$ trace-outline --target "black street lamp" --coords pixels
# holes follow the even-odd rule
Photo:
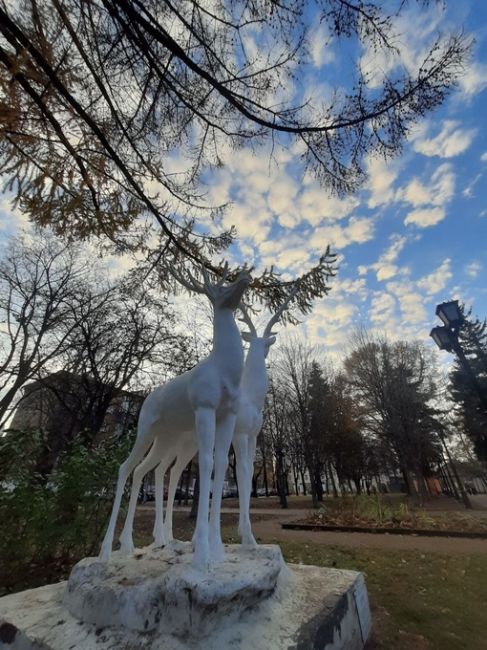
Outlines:
[[[446,327],[452,329],[458,329],[462,323],[464,319],[457,300],[439,304],[436,308],[436,314],[443,322]]]
[[[453,343],[451,339],[452,335],[450,331],[447,327],[443,326],[438,326],[431,329],[430,335],[433,339],[440,350],[445,350],[451,352],[453,351]]]
[[[457,300],[439,304],[436,308],[436,315],[443,321],[444,325],[435,327],[431,330],[430,335],[440,349],[455,353],[478,395],[482,407],[487,413],[487,399],[483,392],[459,342],[458,338],[458,334],[464,319]]]

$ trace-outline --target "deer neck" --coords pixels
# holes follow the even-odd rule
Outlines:
[[[219,309],[214,311],[213,332],[213,346],[212,355],[215,362],[227,379],[238,385],[242,377],[243,363],[243,349],[239,330],[235,322],[234,313],[231,309]]]
[[[268,379],[263,350],[257,349],[251,344],[247,354],[242,379],[242,390],[245,394],[255,405],[261,411],[264,407],[265,399],[268,387]]]

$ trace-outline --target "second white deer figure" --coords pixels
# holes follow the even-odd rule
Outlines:
[[[250,273],[246,270],[241,271],[234,282],[226,286],[227,267],[219,283],[211,283],[203,268],[204,284],[200,283],[190,276],[190,281],[178,278],[189,290],[207,295],[213,307],[213,346],[210,355],[191,370],[155,389],[144,401],[139,417],[136,443],[127,460],[121,465],[111,517],[101,550],[100,558],[108,560],[110,556],[118,513],[125,484],[130,473],[135,469],[127,519],[120,538],[123,552],[133,551],[132,524],[142,477],[158,463],[162,457],[169,457],[171,463],[188,433],[196,434],[200,471],[200,496],[196,526],[193,538],[194,556],[193,564],[206,571],[211,560],[221,560],[224,552],[220,532],[220,512],[223,482],[228,462],[228,453],[232,438],[239,406],[240,386],[243,368],[243,349],[239,330],[235,322],[234,313],[250,281]],[[214,467],[212,511],[209,528],[208,518],[211,476]],[[151,446],[150,452],[144,457]]]
[[[242,332],[242,338],[249,343],[249,347],[242,376],[240,403],[233,438],[233,444],[236,456],[237,477],[239,492],[239,532],[242,544],[248,546],[255,546],[256,542],[252,532],[249,512],[253,470],[257,437],[262,427],[263,413],[268,386],[267,370],[265,361],[270,347],[276,340],[276,335],[271,331],[296,293],[296,287],[267,324],[261,337],[258,336],[256,329],[245,308],[241,306],[243,316],[242,320],[249,328],[249,332]],[[186,436],[181,438],[176,461],[171,470],[165,519],[163,524],[163,483],[165,472],[173,460],[173,454],[170,458],[165,454],[155,471],[156,517],[154,532],[155,546],[161,546],[173,540],[172,523],[174,499],[181,474],[188,463],[194,456],[197,450],[194,432],[189,432]]]

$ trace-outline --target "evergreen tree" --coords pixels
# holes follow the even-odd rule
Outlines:
[[[476,456],[480,460],[487,461],[487,412],[482,403],[477,389],[458,359],[455,359],[454,366],[450,376],[450,392],[457,405],[457,409],[465,431],[472,442]],[[482,321],[472,317],[471,309],[466,310],[463,304],[461,308],[464,318],[458,333],[459,342],[485,401],[487,401],[487,319]]]
[[[310,477],[312,498],[314,505],[323,499],[322,475],[326,458],[326,444],[329,431],[329,386],[317,361],[312,361],[308,386],[308,393],[309,427],[306,433],[305,446],[305,457]]]

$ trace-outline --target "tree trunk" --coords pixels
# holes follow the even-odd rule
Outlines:
[[[251,495],[253,498],[257,498],[258,497],[257,488],[257,478],[254,474],[252,477],[252,491]]]
[[[299,479],[297,471],[296,472],[293,468],[293,476],[295,491],[296,496],[299,496],[299,488],[298,481]]]
[[[316,491],[316,487],[314,474],[313,470],[311,466],[308,466],[308,471],[310,478],[310,485],[312,501],[313,507],[316,508],[318,507],[318,496]]]
[[[323,471],[324,471],[325,485],[325,492],[328,497],[330,493],[329,484],[329,474],[328,469],[326,464],[324,464]]]
[[[189,491],[192,471],[193,461],[190,461],[186,469],[186,476],[185,493],[184,506],[188,506],[189,500]]]
[[[263,467],[263,480],[265,492],[265,496],[268,497],[269,495],[268,482],[267,473],[267,469],[265,460],[265,456],[263,453],[262,457]]]
[[[280,502],[281,507],[284,509],[288,507],[286,491],[287,483],[286,476],[284,470],[284,466],[282,453],[278,452],[276,456],[277,492],[278,491]]]
[[[198,510],[199,498],[200,487],[199,472],[199,464],[196,469],[196,478],[194,490],[192,506],[189,515],[189,519],[196,519]]]
[[[315,471],[314,475],[315,479],[315,486],[317,498],[318,503],[323,501],[323,496],[324,492],[322,483],[321,466],[317,465],[315,467]]]
[[[329,464],[329,470],[330,478],[332,485],[333,494],[335,498],[338,498],[338,492],[332,466],[331,468],[331,464]]]

